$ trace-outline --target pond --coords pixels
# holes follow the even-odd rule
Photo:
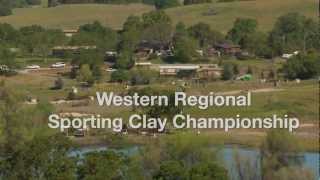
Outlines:
[[[230,179],[237,180],[237,174],[235,171],[236,164],[235,155],[236,151],[240,157],[247,159],[248,162],[256,167],[256,171],[260,172],[260,162],[259,164],[260,157],[260,153],[257,149],[247,148],[234,148],[230,146],[224,146],[219,153],[221,154],[220,159],[223,163],[226,169],[228,170]],[[126,155],[131,155],[139,153],[139,146],[135,146],[121,149],[115,149],[109,148],[105,146],[92,146],[90,147],[82,147],[78,149],[71,152],[69,156],[76,156],[83,157],[83,155],[90,152],[94,152],[108,150],[112,150],[118,152],[124,153]],[[320,153],[303,152],[305,153],[301,153],[302,161],[302,166],[312,171],[317,179],[319,179],[319,173],[320,163],[319,165],[320,157]],[[261,175],[257,173],[258,177]]]

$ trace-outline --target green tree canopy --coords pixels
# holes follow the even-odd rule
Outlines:
[[[258,23],[257,22],[255,19],[245,18],[238,18],[234,23],[233,27],[232,28],[228,33],[227,38],[233,41],[234,43],[239,44],[241,45],[241,41],[248,37],[247,36],[256,31]]]

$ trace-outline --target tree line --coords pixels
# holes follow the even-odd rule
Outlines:
[[[211,0],[182,0],[184,1],[176,0],[49,0],[48,6],[51,7],[58,6],[56,5],[63,4],[68,4],[87,3],[95,3],[114,4],[120,4],[137,3],[141,3],[155,6],[157,9],[161,9],[179,6],[182,5],[186,5],[204,3],[209,3],[213,1]]]
[[[33,5],[39,5],[41,4],[41,0],[0,0],[0,16],[7,16],[12,14],[12,9],[15,8],[19,8],[28,6]]]

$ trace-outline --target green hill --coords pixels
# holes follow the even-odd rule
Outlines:
[[[79,27],[79,25],[92,22],[96,20],[100,21],[102,24],[107,25],[113,28],[117,29],[121,28],[123,23],[129,15],[140,15],[153,9],[154,7],[140,4],[122,5],[89,4],[79,4],[75,5],[62,5],[57,7],[51,8],[38,7],[28,8],[19,8],[14,10],[13,15],[4,17],[0,17],[0,23],[6,22],[18,27],[36,24],[51,28],[65,28],[63,29]]]
[[[314,0],[254,0],[252,1],[241,1],[225,3],[214,3],[184,6],[168,9],[166,11],[172,18],[175,22],[182,21],[189,25],[199,22],[204,22],[209,24],[215,29],[225,32],[230,28],[237,17],[249,17],[258,19],[260,30],[267,31],[271,29],[277,17],[289,12],[298,12],[310,17],[317,17],[317,11],[318,3]],[[33,24],[38,24],[46,27],[57,28],[73,28],[85,23],[88,23],[97,20],[104,24],[114,28],[120,28],[127,17],[132,14],[137,15],[147,12],[153,9],[153,7],[141,4],[121,5],[87,4],[80,5],[64,5],[53,8],[45,8],[39,7],[15,9],[13,16],[3,17],[0,18],[0,22],[6,22],[18,27]]]
[[[182,21],[189,25],[199,22],[199,21],[207,23],[211,25],[215,29],[225,32],[229,30],[232,27],[233,23],[237,17],[248,17],[257,19],[259,24],[259,28],[263,31],[267,31],[271,29],[276,19],[280,16],[289,12],[298,12],[305,15],[309,17],[318,17],[318,3],[314,0],[254,0],[252,1],[243,1],[224,3],[216,3],[196,5],[180,7],[172,9],[167,10],[168,14],[172,17],[175,22]]]

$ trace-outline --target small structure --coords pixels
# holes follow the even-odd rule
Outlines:
[[[7,65],[0,65],[0,71],[4,72],[5,71],[9,71],[9,69]]]
[[[150,62],[137,62],[136,61],[135,66],[142,67],[149,67],[153,64]]]
[[[117,56],[117,52],[115,51],[107,51],[105,52],[106,56],[110,57],[114,57]]]
[[[68,54],[76,54],[80,53],[81,50],[92,50],[98,48],[95,46],[57,46],[52,49],[52,55],[58,57],[63,57],[67,55]]]
[[[195,70],[195,71],[199,69],[200,67],[199,65],[191,64],[164,64],[159,66],[160,71],[160,75],[171,76],[176,76],[179,72],[180,71],[184,71],[188,70],[190,71]]]
[[[67,30],[63,30],[63,34],[64,33],[66,37],[71,37],[78,33],[80,31],[77,29],[65,29]]]
[[[295,51],[295,52],[287,54],[283,54],[282,57],[284,59],[289,59],[293,57],[298,55],[299,53],[299,51]]]
[[[144,40],[140,42],[135,52],[136,55],[138,59],[146,59],[152,54],[154,54],[158,56],[165,56],[170,53],[172,48],[170,44],[168,44],[164,45],[164,44],[158,41],[148,41]]]
[[[223,54],[228,55],[236,55],[236,54],[241,52],[241,49],[239,45],[235,45],[230,43],[223,43],[219,44],[215,44],[214,48]]]
[[[246,75],[239,76],[237,79],[237,80],[248,81],[252,80],[252,78],[253,78],[251,74],[244,74]]]
[[[176,76],[180,73],[182,72],[191,73],[189,74],[193,73],[192,76],[195,76],[201,79],[212,79],[221,77],[223,69],[217,66],[219,65],[216,64],[163,64],[158,66],[159,70],[161,76]]]
[[[206,56],[210,57],[214,57],[215,56],[220,57],[221,56],[221,52],[212,47],[210,48],[208,48],[206,52]]]
[[[223,70],[222,68],[218,67],[218,65],[214,64],[207,64],[203,65],[200,65],[200,70],[199,68],[197,72],[197,76],[200,80],[201,79],[211,80],[220,78],[222,76]]]

